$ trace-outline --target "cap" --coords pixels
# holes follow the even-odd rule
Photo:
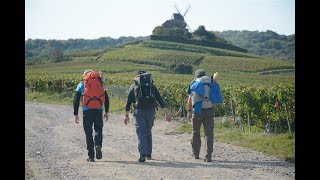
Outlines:
[[[147,72],[145,71],[141,70],[137,72],[137,75],[139,75]]]
[[[195,71],[195,77],[198,78],[199,78],[206,75],[205,71],[203,69],[199,69]]]
[[[83,76],[84,76],[88,73],[94,71],[90,69],[88,69],[84,71]]]

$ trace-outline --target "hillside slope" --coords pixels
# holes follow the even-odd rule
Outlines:
[[[293,61],[295,61],[295,34],[287,36],[285,35],[280,35],[275,32],[268,30],[266,32],[250,31],[245,30],[241,31],[234,31],[228,30],[230,31],[221,31],[223,32],[214,31],[214,33],[223,38],[229,41],[233,44],[240,47],[248,50],[248,53],[279,59]]]
[[[122,80],[130,82],[130,74],[140,69],[151,71],[157,76],[162,77],[159,81],[166,79],[172,79],[184,83],[188,83],[192,77],[192,72],[199,68],[203,68],[207,70],[208,74],[212,74],[218,71],[222,76],[220,80],[222,86],[229,84],[233,84],[238,86],[242,84],[253,85],[253,84],[260,85],[267,84],[265,85],[276,84],[283,82],[294,82],[294,71],[295,63],[293,62],[267,58],[248,53],[244,53],[216,48],[212,48],[187,44],[159,41],[148,40],[146,41],[140,41],[113,48],[108,48],[95,50],[65,53],[67,61],[57,63],[43,62],[42,64],[26,65],[26,72],[34,71],[39,71],[49,73],[68,73],[81,74],[85,68],[90,68],[100,70],[112,77],[114,73],[122,73],[116,75],[116,77],[123,76]],[[286,72],[285,74],[272,74],[276,71],[279,72]],[[171,74],[180,74],[178,77]],[[268,76],[263,72],[269,72]],[[289,71],[286,69],[292,69]]]
[[[213,31],[218,38],[222,38],[237,46],[248,50],[248,53],[279,59],[294,61],[295,59],[295,35],[286,36],[284,35],[278,35],[277,33],[270,31],[263,32],[249,31],[224,31],[220,32],[216,31]],[[64,53],[79,51],[97,50],[97,49],[120,46],[128,43],[141,40],[145,40],[149,39],[149,35],[144,37],[122,37],[115,39],[108,37],[103,37],[96,39],[91,40],[83,39],[54,40],[33,39],[29,39],[25,41],[25,61],[40,58],[45,58],[49,57],[49,53],[56,49]]]

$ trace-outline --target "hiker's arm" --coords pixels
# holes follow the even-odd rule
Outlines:
[[[80,100],[83,90],[83,82],[81,82],[77,85],[77,89],[76,87],[74,98],[73,101],[74,111],[75,121],[78,125],[79,121],[78,110],[79,110]]]
[[[105,109],[105,113],[108,113],[109,111],[109,107],[110,103],[107,91],[105,89],[105,101],[104,105]]]
[[[77,123],[79,123],[79,118],[78,113],[80,101],[81,93],[82,92],[76,91],[74,97],[73,103],[74,109],[75,123],[79,124]]]
[[[216,80],[218,79],[218,72],[215,72],[213,76],[213,79]]]
[[[74,96],[73,103],[74,111],[74,115],[77,116],[78,114],[79,106],[80,102],[81,92],[77,91],[76,91]]]
[[[125,113],[124,124],[127,125],[129,121],[129,112],[131,104],[134,102],[134,92],[133,87],[135,86],[130,86],[129,91],[127,98],[125,109]]]
[[[81,94],[83,91],[83,82],[81,82],[77,85],[77,89],[76,87],[74,98],[73,101],[74,111],[74,115],[77,116],[78,114],[79,106],[80,102]]]
[[[191,121],[192,115],[192,98],[190,94],[187,99],[187,118],[190,122]]]
[[[153,86],[155,91],[155,97],[158,102],[159,103],[161,108],[164,109],[166,109],[166,105],[164,101],[160,95],[160,93],[156,86]]]
[[[108,95],[106,90],[104,91],[105,97],[105,103],[104,101],[105,113],[104,112],[103,117],[107,122],[109,118],[108,112],[109,110],[109,104],[110,104]]]
[[[172,119],[172,117],[170,113],[167,109],[166,105],[164,101],[160,95],[160,93],[155,85],[154,87],[153,85],[155,92],[155,97],[159,104],[160,104],[160,108],[161,107],[164,114],[165,120],[167,121],[171,121]]]
[[[134,98],[134,94],[133,87],[132,85],[129,89],[129,92],[127,98],[125,109],[127,116],[129,113],[130,107],[133,102]]]
[[[187,111],[192,111],[192,100],[191,95],[189,95],[187,101]]]
[[[188,92],[187,103],[186,107],[187,109],[187,118],[190,122],[191,121],[192,115],[192,104],[191,89],[190,91],[191,86],[194,82],[194,80],[189,84],[187,94]]]

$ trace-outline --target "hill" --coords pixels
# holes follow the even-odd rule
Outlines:
[[[267,122],[276,127],[273,131],[283,131],[283,129],[288,129],[287,124],[294,129],[295,115],[295,101],[294,96],[295,92],[294,88],[295,82],[295,63],[290,61],[286,61],[259,56],[248,53],[208,47],[164,41],[144,40],[146,41],[137,41],[117,47],[75,52],[68,52],[63,55],[62,61],[56,62],[45,60],[40,64],[32,64],[26,63],[25,68],[25,87],[33,92],[50,94],[52,100],[67,98],[71,104],[74,90],[81,79],[82,72],[86,69],[91,69],[102,71],[106,76],[105,80],[108,86],[112,103],[115,111],[119,111],[123,110],[126,93],[133,80],[132,80],[138,70],[144,70],[153,74],[153,78],[165,100],[173,111],[178,110],[187,95],[185,90],[190,81],[194,78],[193,73],[196,70],[201,68],[205,69],[208,75],[212,75],[216,72],[219,72],[219,83],[221,87],[224,101],[222,105],[216,107],[215,112],[217,116],[227,115],[231,114],[230,106],[234,106],[236,113],[244,119],[248,119],[248,114],[250,117],[250,123],[263,127]],[[281,114],[274,107],[275,101],[283,101],[282,105]],[[279,118],[288,123],[278,122]],[[54,93],[60,93],[57,95],[51,95]],[[276,126],[281,125],[280,129]]]
[[[26,66],[26,71],[31,67],[35,70],[50,72],[55,71],[55,72],[70,71],[81,74],[84,68],[88,68],[99,69],[106,73],[129,73],[137,70],[143,68],[149,71],[156,71],[161,73],[178,74],[185,74],[189,76],[196,68],[204,68],[211,72],[218,71],[226,74],[229,78],[224,77],[223,80],[229,84],[233,82],[248,84],[253,84],[254,80],[259,80],[258,84],[268,84],[276,79],[266,76],[257,76],[258,73],[265,74],[273,74],[272,77],[277,75],[271,72],[276,72],[281,78],[275,81],[286,81],[285,74],[290,74],[289,82],[293,82],[292,75],[292,71],[284,74],[278,73],[284,70],[290,69],[294,71],[295,66],[293,62],[288,62],[247,53],[223,49],[171,42],[163,41],[145,40],[143,41],[136,41],[120,46],[116,47],[82,51],[70,52],[64,53],[62,61],[52,61],[58,63],[52,63],[48,57],[43,60],[44,65]],[[246,80],[246,76],[250,76],[250,80]]]
[[[248,53],[279,59],[293,61],[295,61],[295,34],[287,36],[285,35],[280,35],[275,32],[268,30],[266,32],[250,31],[245,30],[243,31],[234,31],[228,30],[230,31],[221,31],[223,32],[213,31],[216,35],[221,37],[233,44],[240,47],[248,50]]]
[[[244,143],[248,148],[247,143],[253,143],[259,151],[267,152],[271,151],[294,162],[294,136],[290,135],[285,142],[280,139],[275,143],[254,136],[249,132],[261,132],[263,137],[272,137],[272,139],[279,139],[273,134],[285,135],[289,131],[292,135],[295,131],[295,63],[291,61],[285,61],[247,53],[216,48],[164,41],[146,40],[142,41],[136,41],[119,46],[99,49],[64,53],[60,61],[52,61],[44,58],[41,64],[25,64],[25,99],[32,101],[44,101],[52,103],[64,103],[70,107],[74,96],[74,92],[78,84],[82,79],[82,74],[85,69],[93,69],[103,72],[110,100],[110,112],[116,112],[123,113],[128,89],[133,82],[133,78],[138,70],[145,70],[151,73],[160,93],[168,105],[170,111],[174,114],[183,106],[187,96],[186,89],[189,83],[194,77],[193,72],[198,69],[203,68],[209,76],[219,71],[218,81],[222,91],[223,103],[215,105],[215,115],[221,122],[223,127],[230,128],[234,135],[230,136],[229,132],[223,130],[219,132],[215,124],[215,137],[222,139],[220,135],[224,135],[234,143]],[[244,140],[244,135],[250,138]],[[264,133],[267,126],[268,133]],[[275,109],[275,101],[278,104]],[[158,111],[157,115],[162,114]]]
[[[64,53],[73,52],[78,51],[93,50],[104,48],[113,47],[119,46],[133,41],[146,39],[146,37],[123,37],[116,39],[108,37],[103,37],[96,39],[91,40],[85,39],[74,39],[62,40],[58,40],[52,39],[54,40],[34,39],[29,39],[25,41],[25,61],[49,57],[50,53],[57,51]]]
[[[155,27],[153,31],[153,34],[150,36],[151,40],[157,40],[175,42],[187,44],[191,44],[196,45],[210,47],[225,49],[235,51],[243,52],[247,52],[247,50],[234,45],[233,45],[224,39],[215,35],[213,32],[207,31],[205,27],[201,25],[194,31],[190,34],[189,30],[184,27],[176,27],[176,21],[180,22],[174,18],[173,20],[169,20],[169,21],[168,25],[164,26],[165,25]],[[180,21],[182,24],[181,20]],[[170,26],[168,27],[165,26]]]
[[[213,31],[219,41],[220,40],[223,44],[224,40],[229,42],[228,47],[232,44],[241,48],[248,50],[248,53],[263,56],[284,60],[295,61],[295,35],[286,36],[284,35],[278,35],[277,33],[270,31],[263,32],[251,31],[224,31],[220,32],[216,31]],[[29,39],[25,41],[25,61],[27,61],[49,57],[50,52],[52,55],[55,49],[63,53],[83,51],[95,50],[103,48],[114,47],[120,46],[125,44],[131,42],[150,39],[149,35],[144,37],[122,37],[115,39],[108,37],[103,37],[96,39],[91,40],[83,39],[54,40],[34,39]]]

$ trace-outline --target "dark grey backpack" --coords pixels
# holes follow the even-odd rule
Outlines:
[[[134,80],[135,82],[134,93],[137,107],[144,107],[152,105],[155,103],[154,87],[152,77],[153,76],[149,73],[143,73],[141,74],[136,76]]]

